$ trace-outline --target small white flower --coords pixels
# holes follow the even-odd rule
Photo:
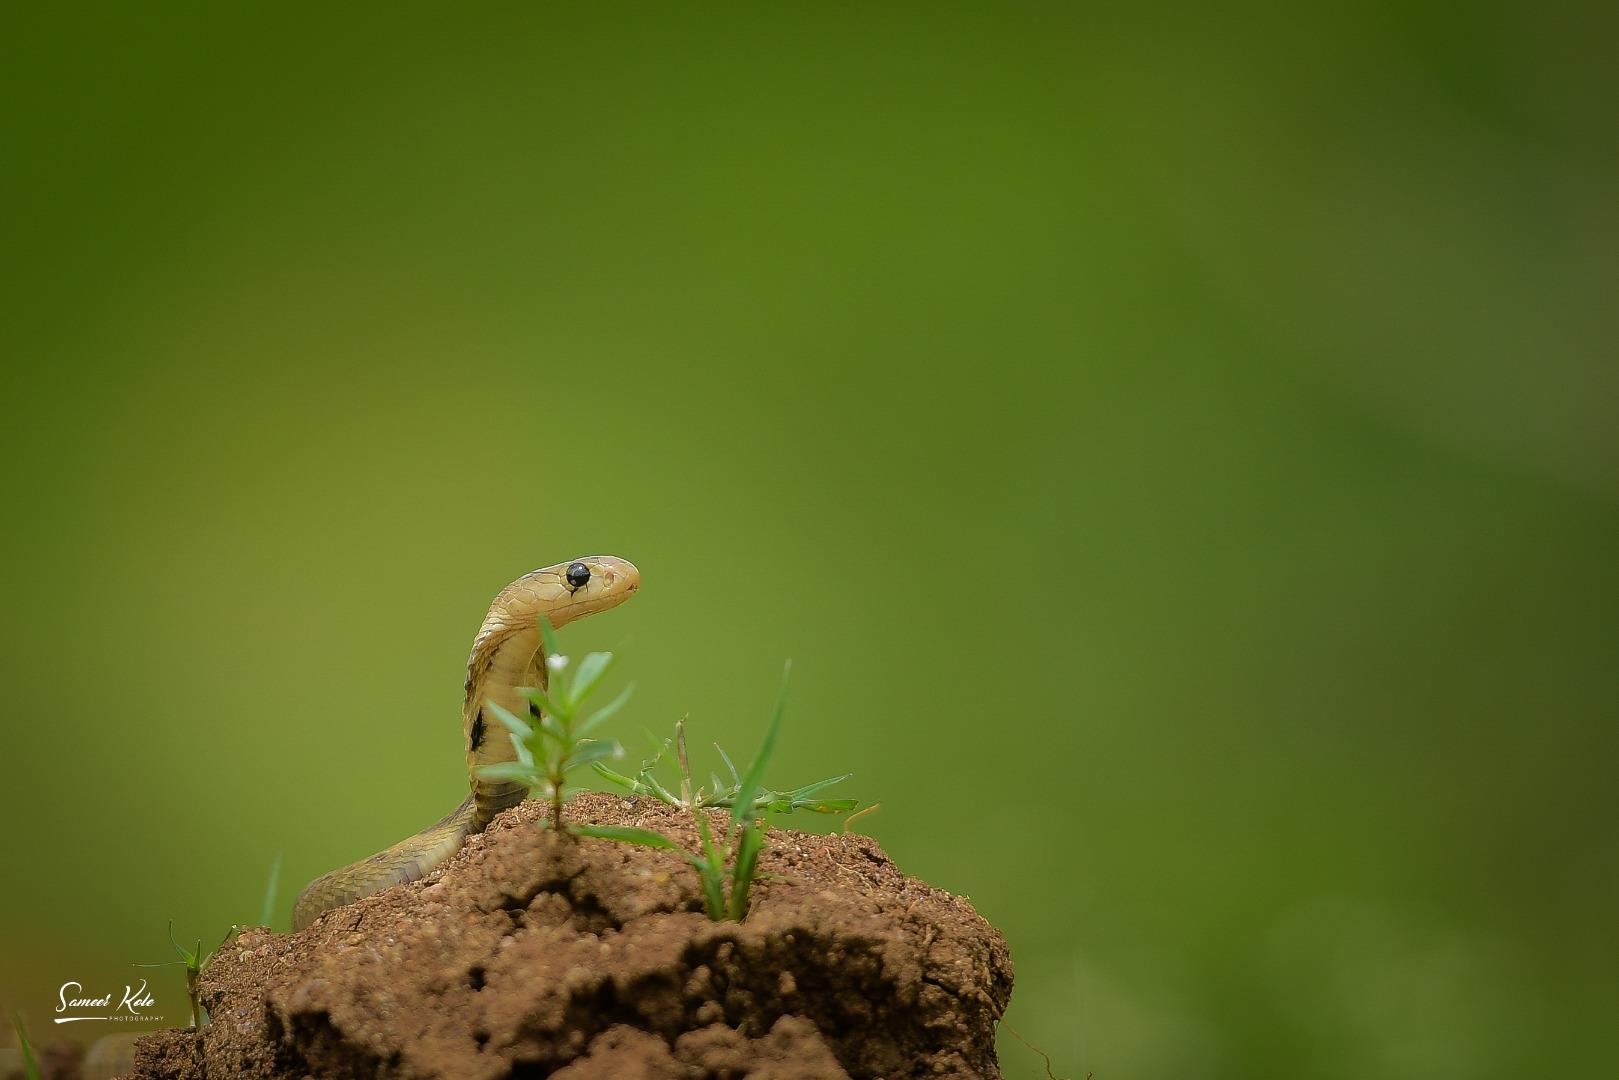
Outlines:
[[[560,671],[567,666],[569,659],[566,655],[559,654],[546,657],[546,664],[549,670],[554,671]]]

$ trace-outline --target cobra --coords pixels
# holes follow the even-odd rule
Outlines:
[[[641,576],[632,562],[612,556],[590,556],[527,573],[505,587],[495,598],[475,638],[469,658],[462,717],[470,793],[460,806],[435,824],[382,851],[313,880],[299,896],[294,906],[293,929],[303,929],[324,913],[399,883],[417,880],[446,861],[459,850],[468,835],[483,830],[497,813],[523,800],[529,789],[519,782],[482,780],[479,767],[515,759],[515,750],[504,728],[485,720],[484,709],[491,701],[522,716],[531,707],[519,688],[548,686],[538,620],[543,615],[555,628],[621,604],[638,590]]]

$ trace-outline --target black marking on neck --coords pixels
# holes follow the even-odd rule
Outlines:
[[[476,715],[471,727],[470,742],[470,751],[476,752],[483,743],[485,736],[485,723],[481,708]]]

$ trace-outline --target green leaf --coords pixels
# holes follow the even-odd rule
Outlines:
[[[593,652],[584,656],[580,662],[572,680],[568,696],[569,704],[576,708],[596,687],[612,665],[614,657],[611,652]]]
[[[526,767],[534,767],[534,755],[525,741],[513,735],[512,740],[513,748],[517,761]]]
[[[516,780],[532,786],[544,779],[543,772],[537,769],[531,764],[526,765],[517,761],[493,763],[478,767],[476,771],[480,778],[494,780]]]
[[[23,1060],[24,1073],[27,1080],[40,1080],[41,1076],[39,1066],[19,1015],[13,1011],[12,1018]]]
[[[523,719],[491,699],[486,701],[485,708],[514,736],[523,740],[532,739],[534,732],[532,727]]]
[[[729,771],[731,776],[733,785],[740,786],[741,782],[741,778],[732,760],[719,743],[715,742],[713,744]]]
[[[795,804],[791,809],[801,809],[816,813],[829,814],[845,813],[854,809],[860,804],[858,799],[835,799],[799,804]]]
[[[599,762],[593,762],[592,767],[595,772],[604,779],[616,785],[633,792],[640,786],[637,781],[632,778],[616,772]]]
[[[798,804],[825,789],[849,779],[853,774],[842,775],[805,785],[784,793],[790,802]]]
[[[791,665],[789,660],[785,666],[782,680],[772,717],[762,744],[735,795],[731,813],[733,826],[745,827],[758,814],[753,804],[756,794],[760,790],[762,778],[766,765],[773,753],[781,725]]]
[[[622,749],[616,742],[604,740],[600,741],[592,741],[582,742],[565,760],[563,766],[565,770],[623,754]]]
[[[675,799],[659,785],[646,783],[644,773],[642,778],[631,778],[615,772],[599,762],[592,762],[592,768],[601,776],[610,782],[627,789],[630,793],[652,797],[668,805],[676,805]]]
[[[572,742],[557,718],[548,713],[542,713],[538,722],[539,729],[542,734],[552,739],[565,748]]]
[[[538,621],[545,657],[560,655],[553,627],[547,617],[543,614],[538,617]]]
[[[653,795],[669,805],[680,805],[680,798],[663,786],[654,775],[649,772],[644,772],[640,778]]]
[[[577,835],[607,839],[644,846],[672,850],[683,850],[674,841],[663,835],[648,829],[628,826],[584,825],[574,825],[571,830]]]
[[[723,887],[723,871],[717,873],[712,867],[699,861],[693,861],[699,874],[704,893],[706,913],[712,921],[722,921],[725,917],[725,905]]]
[[[602,723],[618,712],[627,701],[636,687],[633,682],[617,697],[587,718],[575,726],[576,737],[583,737]]]
[[[168,924],[167,932],[172,946],[181,958],[181,962],[185,963],[189,965],[196,962],[198,958],[197,954],[189,952],[179,945],[173,935],[172,928],[172,918]],[[198,944],[198,953],[200,953],[200,941]]]
[[[560,651],[553,628],[549,620],[542,614],[537,618],[542,640],[542,646],[540,659],[546,673],[547,689],[555,690],[557,700],[567,700],[568,680],[564,670],[552,670],[547,663],[550,657],[563,655]]]
[[[722,885],[725,877],[724,852],[714,843],[706,814],[694,811],[693,816],[697,825],[699,836],[706,859],[693,858],[693,863],[698,869],[705,896],[705,907],[710,918],[715,921],[721,921],[725,916],[726,908]]]

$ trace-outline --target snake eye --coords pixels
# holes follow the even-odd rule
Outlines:
[[[565,577],[569,585],[575,589],[583,587],[588,581],[590,577],[590,570],[583,562],[575,562],[568,567]]]

